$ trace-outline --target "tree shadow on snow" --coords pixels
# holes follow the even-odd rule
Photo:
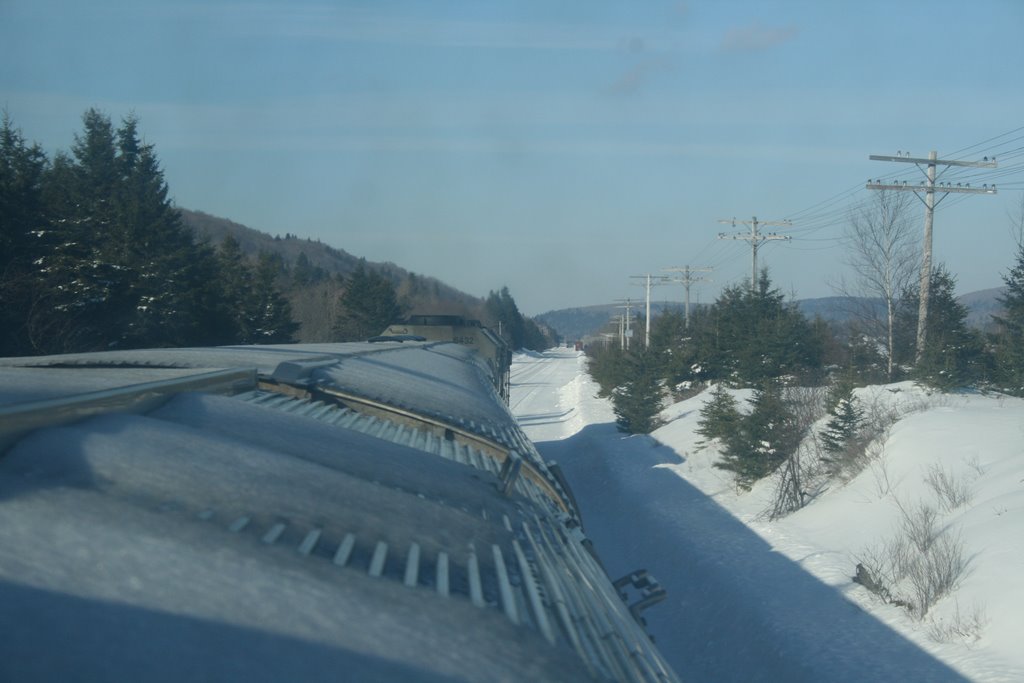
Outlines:
[[[684,680],[727,681],[895,681],[899,680],[962,681],[966,679],[779,553],[731,514],[664,465],[682,462],[676,453],[646,437],[623,437],[612,424],[590,425],[566,440],[536,443],[543,456],[559,463],[581,508],[584,525],[612,579],[644,567],[667,589],[668,599],[643,613],[660,649]]]

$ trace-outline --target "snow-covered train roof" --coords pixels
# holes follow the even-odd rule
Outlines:
[[[388,343],[132,351],[0,360],[0,498],[0,679],[5,680],[282,680],[675,680],[584,544],[557,484],[496,396],[482,367],[458,345]],[[518,457],[534,479],[507,465]]]

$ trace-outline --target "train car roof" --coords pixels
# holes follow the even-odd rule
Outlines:
[[[0,467],[0,680],[520,680],[602,680],[640,660],[647,671],[666,671],[643,631],[629,616],[598,566],[564,524],[565,516],[526,477],[513,478],[478,451],[422,429],[317,400],[318,392],[333,392],[395,408],[402,415],[425,411],[443,425],[448,419],[493,439],[523,439],[476,361],[457,344],[388,343],[130,351],[0,360],[0,433],[10,434]],[[24,429],[33,414],[98,402],[107,408]],[[615,626],[621,642],[583,646],[588,617],[593,632]],[[553,598],[570,589],[563,599],[579,601],[580,616],[572,617]],[[605,586],[586,598],[567,577],[574,571],[588,591]],[[126,410],[108,410],[111,400],[130,395]]]

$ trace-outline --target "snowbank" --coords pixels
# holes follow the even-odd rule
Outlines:
[[[766,521],[763,514],[770,501],[773,482],[764,480],[747,493],[736,490],[728,473],[713,467],[719,453],[714,445],[702,447],[695,431],[700,409],[709,392],[674,405],[664,412],[670,422],[651,436],[683,457],[682,464],[663,465],[705,493],[747,525],[775,549],[870,613],[974,680],[1024,680],[1024,655],[1019,646],[1024,627],[1024,548],[1018,540],[1024,536],[1024,400],[974,394],[936,395],[906,383],[861,390],[862,401],[883,401],[910,411],[890,428],[873,463],[848,483],[837,482],[803,509],[775,522]],[[923,509],[935,510],[935,528],[952,539],[962,539],[966,569],[950,594],[940,599],[922,620],[916,619],[904,608],[888,604],[851,580],[860,561],[885,550],[884,545],[899,533],[905,510],[910,516]],[[750,392],[735,391],[736,399],[742,403]],[[962,494],[950,499],[949,488]],[[946,483],[946,496],[938,490]]]

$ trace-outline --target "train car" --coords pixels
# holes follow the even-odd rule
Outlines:
[[[500,396],[507,404],[509,397],[512,350],[502,338],[476,320],[471,320],[457,315],[412,315],[405,320],[394,323],[387,327],[378,339],[406,338],[411,337],[434,341],[449,341],[470,347],[486,362],[494,378],[494,382]]]
[[[467,346],[449,342],[384,342],[370,343],[143,350],[0,360],[0,680],[491,681],[677,681],[643,627],[640,611],[664,594],[642,571],[611,581],[588,540],[569,489],[520,431],[490,379],[488,364]]]

